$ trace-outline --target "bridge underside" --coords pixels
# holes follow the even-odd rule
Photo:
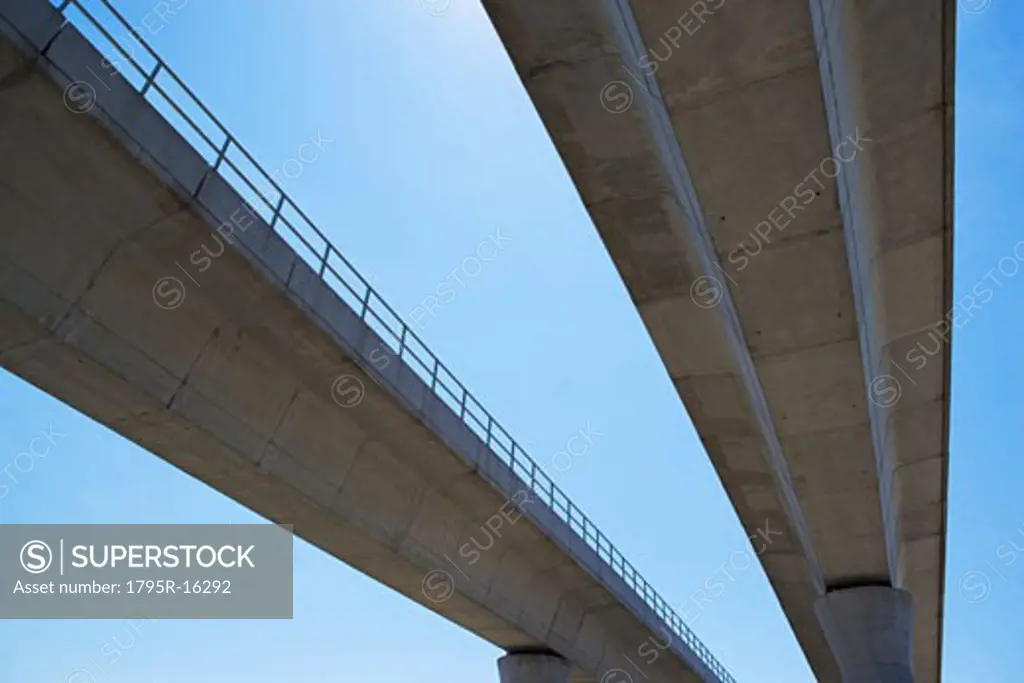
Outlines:
[[[839,667],[814,607],[826,594],[856,585],[905,588],[912,597],[912,665],[916,681],[934,683],[940,678],[949,398],[949,325],[943,322],[951,308],[952,87],[954,2],[896,3],[879,0],[706,0],[690,3],[566,0],[484,0],[484,4],[613,258],[748,533],[766,523],[787,530],[760,558],[818,680],[840,681]]]
[[[390,347],[261,218],[246,211],[242,198],[130,84],[103,68],[100,53],[43,0],[0,0],[0,341],[0,365],[270,520],[294,525],[296,534],[406,596],[509,652],[555,651],[568,660],[574,681],[593,681],[626,664],[619,659],[665,627],[665,611],[656,613],[629,584],[543,500],[522,494],[526,482],[486,445],[404,360],[392,355],[379,362]],[[654,683],[715,681],[697,642],[678,638],[650,673]],[[70,81],[91,82],[97,99],[88,113],[71,113],[82,91],[65,90]],[[364,386],[361,401],[350,403],[350,383],[337,390],[336,379],[344,376]],[[222,241],[214,231],[230,223],[247,226]],[[562,683],[568,666],[556,658],[550,683]],[[168,278],[176,275],[187,290],[179,300]],[[467,555],[463,548],[472,538],[487,550]]]

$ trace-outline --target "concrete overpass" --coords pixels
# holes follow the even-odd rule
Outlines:
[[[734,680],[650,585],[376,294],[238,143],[154,54],[102,54],[46,0],[0,0],[0,245],[0,360],[5,368],[273,521],[292,524],[300,537],[507,651],[499,666],[502,683],[625,681],[635,654],[644,658],[643,676],[654,683],[729,682]],[[75,2],[60,5],[95,37],[106,30]],[[186,116],[196,149],[154,107]]]
[[[945,559],[950,333],[962,318],[951,300],[954,3],[868,0],[701,0],[681,3],[617,0],[482,0],[641,314],[743,524],[751,531],[766,518],[787,531],[760,559],[819,681],[939,681]]]

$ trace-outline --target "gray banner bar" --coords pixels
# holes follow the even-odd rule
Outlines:
[[[293,615],[293,538],[291,528],[274,525],[20,525],[0,525],[0,618],[27,618],[290,619]]]

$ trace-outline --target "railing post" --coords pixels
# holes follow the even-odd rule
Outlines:
[[[319,272],[319,277],[322,279],[326,270],[327,264],[332,247],[331,243],[327,243],[321,262]],[[365,300],[364,302],[364,313],[360,315],[361,320],[365,312]],[[369,295],[369,288],[367,292]]]
[[[212,170],[218,170],[221,163],[224,159],[226,155],[228,149],[232,140],[231,136],[227,135],[225,140],[219,151]]]
[[[362,306],[360,314],[360,320],[365,319],[367,311],[368,311],[370,298],[373,292],[373,291],[367,284],[367,290],[366,294],[363,298],[362,302]],[[326,267],[326,257],[323,265]],[[435,372],[436,374],[436,367]]]
[[[149,88],[154,82],[156,77],[162,66],[162,62],[158,61],[155,67],[152,72],[148,75],[143,85],[141,93],[144,97]]]
[[[282,210],[285,199],[284,193],[282,192],[278,202],[274,209],[273,214],[271,218],[271,222],[269,227],[273,230],[279,217]]]

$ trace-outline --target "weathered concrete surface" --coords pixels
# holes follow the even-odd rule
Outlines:
[[[787,531],[760,558],[818,680],[839,681],[839,671],[812,606],[830,588],[871,583],[906,588],[914,599],[913,658],[916,681],[939,680],[945,535],[950,345],[931,330],[951,309],[952,96],[954,1],[897,3],[880,0],[709,0],[679,3],[618,0],[482,0],[572,177],[645,322],[744,526],[752,533],[767,518]]]
[[[570,666],[567,661],[555,654],[543,652],[531,652],[513,652],[499,659],[498,664],[500,683],[569,683]]]
[[[0,5],[0,344],[0,363],[16,374],[271,520],[294,525],[297,534],[376,579],[504,649],[551,649],[571,661],[574,680],[597,680],[655,633],[664,641],[662,620],[549,508],[535,498],[521,504],[523,518],[507,500],[526,487],[401,359],[380,365],[381,340],[258,217],[201,272],[189,255],[203,248],[219,252],[213,231],[245,205],[239,197],[136,91],[101,65],[101,55],[42,0],[1,0]],[[716,681],[687,644],[676,640],[646,673],[657,683]],[[99,99],[88,114],[72,114],[61,99],[66,85],[75,80],[90,83]],[[187,287],[186,299],[172,311],[154,302],[154,284],[165,276],[178,276]],[[335,377],[347,374],[362,380],[366,396],[351,409],[339,406],[331,392]],[[480,552],[475,563],[459,550],[471,537],[486,546],[484,525],[501,513],[505,520],[490,528],[494,547]],[[80,89],[71,91],[72,105],[80,104]]]
[[[878,683],[913,683],[911,652],[912,607],[910,594],[906,591],[882,586],[862,586],[831,591],[817,600],[816,609],[845,680]]]

